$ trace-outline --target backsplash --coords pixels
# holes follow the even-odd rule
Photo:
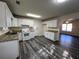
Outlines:
[[[0,31],[4,31],[8,30],[8,27],[0,27]]]
[[[8,30],[9,32],[8,27],[0,27],[0,35],[2,35],[8,32]]]

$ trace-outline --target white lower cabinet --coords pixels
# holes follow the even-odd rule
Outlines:
[[[0,59],[16,59],[19,55],[19,42],[16,40],[12,41],[4,42],[0,42]]]
[[[34,32],[30,32],[30,39],[35,37]]]
[[[45,32],[44,35],[45,37],[53,41],[54,41],[58,40],[54,37],[58,37],[54,35],[56,34],[53,32]]]

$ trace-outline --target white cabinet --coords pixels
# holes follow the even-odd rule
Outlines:
[[[3,2],[0,2],[0,27],[6,27],[6,19],[5,10],[5,6]]]
[[[18,22],[17,18],[13,18],[12,25],[13,27],[17,27],[18,26]]]
[[[57,35],[55,34],[57,33],[51,32],[45,32],[44,35],[45,37],[53,41],[57,41],[59,36]]]
[[[13,16],[10,10],[5,2],[1,2],[0,0],[0,27],[11,27],[12,25],[12,21],[14,17]]]
[[[34,32],[30,32],[30,39],[35,37]]]
[[[50,21],[47,22],[47,27],[57,27],[57,20],[52,20]]]
[[[13,26],[13,22],[14,18],[9,8],[5,2],[5,8],[6,14],[5,12],[6,18],[7,27],[12,27]]]
[[[45,32],[45,34],[44,34],[46,38],[53,40],[54,40],[54,33],[49,32]]]
[[[19,55],[19,42],[16,40],[12,41],[2,42],[0,44],[0,59],[16,59]]]
[[[7,27],[11,27],[11,22],[12,16],[10,11],[7,5],[5,3],[5,8],[6,14],[5,12],[6,17],[6,21],[7,25],[6,24]]]

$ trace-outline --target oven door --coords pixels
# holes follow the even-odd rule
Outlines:
[[[25,40],[29,40],[30,36],[29,38],[29,33],[23,33],[23,42]]]

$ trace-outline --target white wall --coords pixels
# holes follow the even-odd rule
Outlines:
[[[23,25],[21,24],[28,25],[32,26],[35,30],[35,34],[33,35],[38,36],[43,35],[43,32],[42,21],[37,19],[25,19],[17,18],[18,20],[17,24],[18,22],[18,26],[19,26]]]
[[[61,16],[55,19],[58,19],[58,27],[61,28],[62,23],[67,20],[70,19],[74,19],[72,20],[79,19],[79,12],[75,12],[77,13],[68,14],[68,15]]]

